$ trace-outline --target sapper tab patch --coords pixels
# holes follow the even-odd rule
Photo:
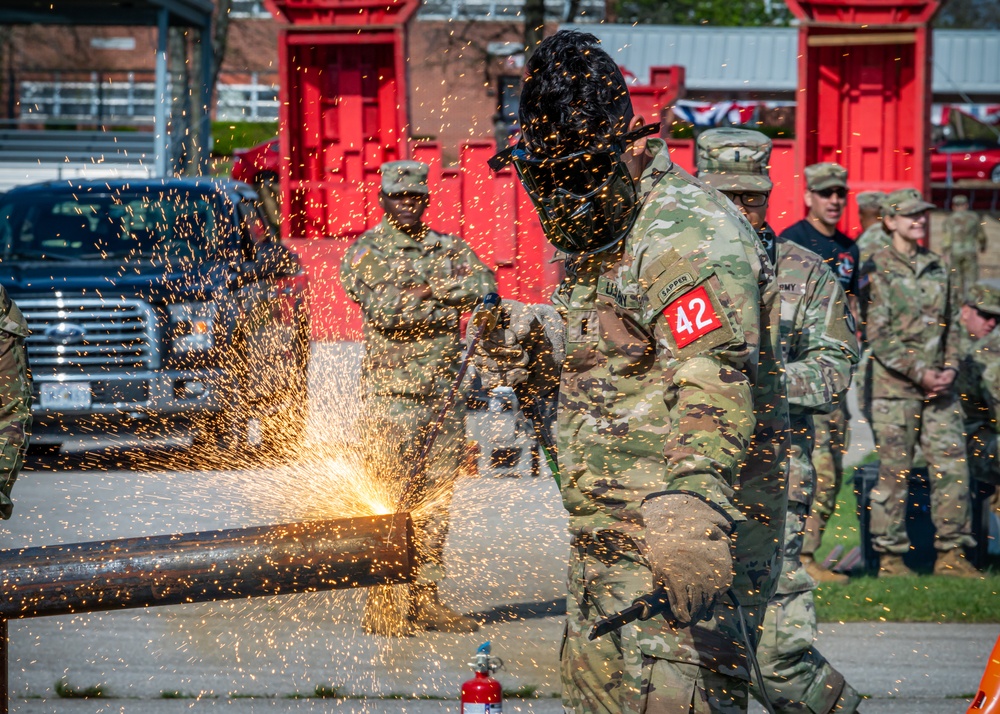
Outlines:
[[[720,319],[704,285],[702,285],[680,296],[663,309],[663,313],[678,348],[682,349],[693,342],[724,326]]]

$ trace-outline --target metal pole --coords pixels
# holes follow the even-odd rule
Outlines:
[[[351,588],[410,581],[414,556],[411,521],[405,512],[392,515],[298,523],[216,531],[26,548],[0,552],[4,568],[0,575],[0,618],[19,618],[166,605],[257,596]]]
[[[198,174],[204,176],[209,175],[210,169],[210,155],[212,147],[211,120],[212,86],[210,86],[214,61],[214,51],[211,18],[201,29],[201,73],[202,77],[200,97],[201,111],[198,144],[200,148],[200,163]]]
[[[157,50],[155,67],[154,114],[155,148],[155,175],[164,178],[167,174],[167,166],[169,161],[167,135],[168,108],[167,85],[167,49],[169,22],[168,12],[164,7],[158,14]]]

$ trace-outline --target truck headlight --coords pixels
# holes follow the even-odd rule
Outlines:
[[[183,353],[208,350],[214,346],[214,324],[217,311],[217,307],[215,303],[189,302],[168,305],[173,337],[173,350],[178,353]]]

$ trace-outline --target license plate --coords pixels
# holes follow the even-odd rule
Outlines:
[[[77,410],[90,408],[91,402],[91,387],[89,382],[73,382],[71,383],[44,383],[40,385],[40,406],[44,409],[54,409]]]

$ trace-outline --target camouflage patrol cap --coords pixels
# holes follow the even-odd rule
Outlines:
[[[829,162],[823,162],[810,165],[805,167],[804,172],[808,191],[814,192],[836,187],[847,188],[847,169],[837,163]]]
[[[882,204],[887,195],[883,192],[877,191],[867,191],[856,194],[856,200],[859,210],[882,210]]]
[[[883,203],[883,215],[887,216],[902,215],[906,216],[917,214],[936,206],[924,200],[920,192],[914,188],[906,188],[894,191],[888,194]]]
[[[1000,280],[994,279],[980,279],[970,288],[969,293],[968,304],[972,305],[982,312],[992,315],[1000,316]]]
[[[429,168],[427,164],[421,162],[408,160],[402,160],[383,163],[380,168],[381,176],[381,191],[387,195],[412,194],[429,194],[429,189],[427,184]]]
[[[960,205],[965,206],[969,205],[969,200],[967,196],[963,194],[960,194],[953,197],[951,202],[952,206],[956,206]]]
[[[768,167],[772,146],[771,140],[759,131],[725,127],[712,129],[699,134],[696,144],[696,160],[699,179],[716,189],[724,191],[740,191],[769,192],[774,186],[768,175]]]

